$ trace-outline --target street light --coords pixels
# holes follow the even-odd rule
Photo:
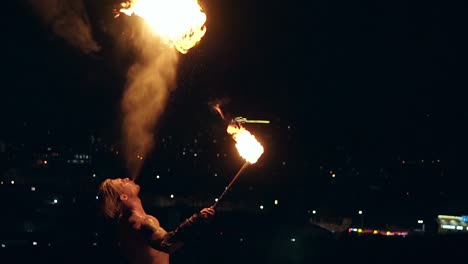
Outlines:
[[[361,217],[361,227],[364,227],[364,218],[363,211],[361,210],[359,210],[358,213]]]
[[[417,221],[419,225],[420,223],[422,226],[422,230],[421,228],[422,232],[425,232],[425,225],[423,220],[419,220]]]

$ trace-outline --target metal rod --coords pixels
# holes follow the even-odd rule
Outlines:
[[[245,123],[255,123],[264,124],[268,124],[271,122],[267,120],[246,120]]]
[[[250,163],[248,161],[244,163],[244,164],[234,177],[229,184],[225,189],[222,194],[218,197],[217,201],[210,207],[215,208],[219,202],[224,196],[230,188],[234,182],[244,170]]]

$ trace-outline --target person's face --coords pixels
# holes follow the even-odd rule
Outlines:
[[[122,191],[122,194],[124,194],[130,197],[137,196],[140,190],[140,186],[133,181],[132,181],[128,178],[120,178],[116,179],[113,179],[112,182],[114,185],[118,187],[118,189]]]

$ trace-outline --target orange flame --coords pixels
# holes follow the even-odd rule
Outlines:
[[[213,107],[220,115],[223,120],[225,119],[225,118],[220,107],[220,103],[219,105],[218,103],[213,106]]]
[[[206,31],[205,23],[206,21],[206,16],[202,9],[196,0],[131,0],[121,4],[120,12],[130,16],[134,14],[144,19],[146,23],[150,25],[155,32],[170,43],[172,43],[179,52],[186,54],[188,50],[198,43],[204,35]]]
[[[228,125],[227,132],[233,136],[233,138],[236,142],[236,147],[238,151],[242,158],[244,158],[248,162],[252,164],[256,162],[264,152],[264,148],[263,147],[250,132],[243,127],[234,125]]]

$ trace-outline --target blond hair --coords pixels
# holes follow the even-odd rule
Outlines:
[[[99,189],[99,193],[101,197],[102,202],[101,203],[102,208],[101,209],[104,214],[108,217],[112,219],[118,219],[122,216],[124,207],[120,199],[120,197],[122,190],[112,182],[112,179],[105,179],[100,185]]]

